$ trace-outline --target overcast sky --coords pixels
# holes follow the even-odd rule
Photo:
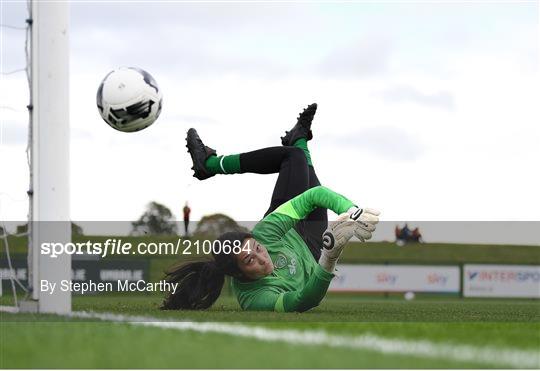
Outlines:
[[[313,101],[320,105],[313,125],[314,139],[310,143],[313,161],[322,183],[360,204],[381,209],[385,220],[540,220],[539,2],[446,2],[256,3],[72,3],[70,31],[71,213],[73,220],[136,220],[151,199],[166,204],[179,219],[184,201],[190,200],[193,220],[210,213],[223,212],[238,220],[258,220],[267,209],[276,175],[218,176],[202,182],[191,177],[190,159],[185,150],[185,131],[195,126],[206,143],[222,154],[236,153],[280,144],[280,136],[294,124],[299,111]],[[28,171],[25,157],[28,91],[24,73],[2,76],[1,91],[0,216],[6,220],[26,219]],[[138,66],[153,74],[164,94],[163,112],[156,124],[141,132],[130,134],[115,131],[102,121],[95,106],[95,94],[101,79],[112,69],[121,65]],[[2,68],[5,73],[24,66],[24,31],[2,28]],[[24,26],[26,3],[2,3],[1,24]]]

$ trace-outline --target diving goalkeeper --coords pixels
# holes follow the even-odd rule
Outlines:
[[[225,156],[217,156],[216,151],[204,145],[195,129],[189,129],[187,136],[187,146],[193,162],[194,177],[203,180],[218,174],[232,174],[251,173],[264,174],[279,173],[269,208],[261,221],[257,223],[251,233],[237,232],[228,232],[217,238],[222,244],[250,246],[236,254],[214,254],[214,260],[184,263],[167,271],[166,281],[179,284],[176,292],[167,294],[161,309],[205,309],[210,307],[220,295],[224,282],[225,275],[232,277],[233,290],[243,310],[261,310],[283,312],[303,312],[317,306],[325,296],[341,253],[345,245],[353,235],[363,241],[370,239],[378,221],[379,211],[359,208],[347,198],[321,185],[314,170],[307,142],[312,139],[311,124],[317,108],[317,104],[311,104],[299,115],[296,125],[281,138],[283,146],[266,148],[250,152]],[[327,208],[339,215],[336,221],[328,224]]]

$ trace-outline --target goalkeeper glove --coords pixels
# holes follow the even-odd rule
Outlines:
[[[355,229],[354,234],[361,242],[364,242],[372,237],[372,232],[376,230],[376,225],[379,221],[380,212],[376,210],[368,208],[362,209],[355,207],[351,207],[347,212],[349,215],[350,219],[356,222],[358,228]]]
[[[349,213],[344,213],[339,215],[337,220],[330,223],[328,229],[323,234],[323,248],[319,259],[319,263],[328,273],[333,273],[338,259],[345,245],[355,233],[355,229],[358,228],[356,221],[351,219]]]

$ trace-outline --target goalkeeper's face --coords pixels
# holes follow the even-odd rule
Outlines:
[[[244,241],[244,247],[240,253],[236,256],[238,265],[243,274],[246,278],[254,280],[269,275],[273,270],[273,264],[266,248],[260,244],[253,238],[249,238]]]

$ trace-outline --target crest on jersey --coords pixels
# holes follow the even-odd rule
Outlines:
[[[278,269],[285,267],[287,264],[287,258],[284,254],[280,253],[279,253],[276,258],[274,262],[274,266],[277,270]]]

